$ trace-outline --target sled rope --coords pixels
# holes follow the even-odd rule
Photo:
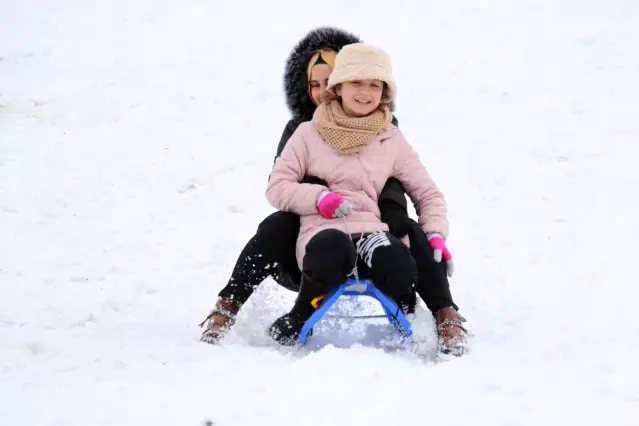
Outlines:
[[[359,278],[357,264],[357,254],[355,260],[351,273],[348,274],[347,277],[351,276],[351,275],[355,277],[356,282],[359,286]],[[344,222],[345,227],[347,234],[351,235],[350,231],[349,230],[348,223],[346,219],[346,215],[343,215],[342,218]],[[360,237],[360,239],[364,237],[364,233],[362,230]]]

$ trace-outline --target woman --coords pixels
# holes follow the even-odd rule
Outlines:
[[[410,293],[417,274],[410,252],[381,219],[377,198],[390,177],[398,178],[416,204],[420,224],[433,251],[433,257],[419,261],[435,264],[443,260],[452,267],[452,259],[445,242],[449,227],[446,215],[447,210],[444,198],[416,154],[396,126],[392,124],[390,106],[395,97],[396,85],[391,73],[390,60],[384,51],[374,46],[356,43],[344,47],[337,55],[334,69],[329,78],[327,91],[332,97],[318,106],[311,121],[299,125],[274,166],[266,193],[268,201],[279,210],[292,212],[301,216],[301,228],[296,247],[297,261],[303,272],[301,287],[292,310],[274,322],[270,329],[270,335],[282,344],[294,344],[301,328],[317,307],[315,302],[344,282],[355,268],[361,276],[372,279],[380,290],[393,297],[401,297]],[[457,339],[441,349],[446,352],[460,352],[464,346],[463,339]],[[460,317],[455,313],[445,320],[446,324],[463,330]],[[325,183],[301,183],[302,177],[308,174],[319,176]]]

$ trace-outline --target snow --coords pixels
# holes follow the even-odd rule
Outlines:
[[[639,320],[634,311],[639,292],[635,275],[639,181],[636,169],[639,135],[639,5],[631,1],[459,1],[325,2],[307,8],[296,1],[80,1],[4,0],[0,8],[0,425],[197,425],[209,420],[218,426],[265,425],[378,425],[400,423],[464,425],[637,424],[639,389],[635,361],[639,355]],[[384,351],[373,346],[386,327],[359,325],[313,336],[318,347],[295,353],[275,346],[264,334],[266,326],[290,307],[295,295],[268,280],[250,300],[226,344],[216,347],[200,343],[198,323],[206,316],[243,246],[261,219],[273,210],[263,196],[278,139],[288,118],[280,82],[284,61],[293,44],[312,27],[327,24],[343,27],[390,51],[399,88],[397,117],[403,130],[449,199],[452,232],[450,246],[457,265],[452,290],[473,334],[468,356],[443,362],[434,360],[435,330],[423,307],[414,323],[426,356]],[[369,303],[343,305],[370,310]]]

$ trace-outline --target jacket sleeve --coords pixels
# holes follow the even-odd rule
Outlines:
[[[447,207],[444,196],[435,183],[420,160],[418,155],[402,135],[399,139],[399,150],[394,167],[394,176],[400,180],[415,205],[419,215],[419,223],[425,233],[438,232],[448,239],[449,231],[449,224],[447,218]]]
[[[400,181],[393,177],[390,177],[387,181],[380,194],[378,202],[382,214],[386,211],[401,209],[408,216],[407,204],[405,194],[406,192]],[[396,126],[398,126],[398,120],[393,114],[391,123]]]
[[[399,215],[402,217],[402,221],[406,221],[410,220],[408,213],[406,197],[406,192],[399,180],[393,177],[389,177],[379,196],[378,203],[380,211],[382,217],[382,221],[389,223],[389,218]],[[397,126],[397,119],[393,114],[391,123]],[[417,210],[419,206],[415,206]]]
[[[316,202],[318,195],[325,190],[329,190],[326,186],[300,182],[306,173],[308,162],[308,150],[304,136],[304,126],[299,126],[292,135],[275,164],[270,177],[266,192],[266,197],[270,204],[279,210],[292,212],[300,215],[309,215],[318,213]]]
[[[281,154],[284,148],[291,137],[301,122],[295,118],[291,118],[288,122],[285,127],[278,145],[276,155],[274,159],[274,163]]]
[[[401,183],[398,179],[391,177],[387,181],[380,194],[378,202],[382,214],[387,210],[400,210],[407,214],[407,202],[404,189]]]
[[[277,149],[276,155],[274,159],[274,163],[281,154],[284,148],[291,137],[300,124],[301,124],[301,120],[297,118],[292,118],[287,124],[283,132],[279,143]],[[315,176],[311,176],[305,175],[300,182],[305,183],[313,183],[321,185],[328,186],[325,180],[322,179]]]

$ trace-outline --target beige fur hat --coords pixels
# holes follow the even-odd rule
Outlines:
[[[335,56],[335,65],[332,73],[329,78],[327,90],[332,94],[336,95],[334,88],[337,84],[355,80],[375,79],[380,80],[385,82],[388,88],[381,102],[389,104],[395,100],[397,89],[396,84],[392,75],[392,68],[390,59],[387,53],[383,50],[375,46],[362,43],[355,43],[344,46],[340,52]]]

